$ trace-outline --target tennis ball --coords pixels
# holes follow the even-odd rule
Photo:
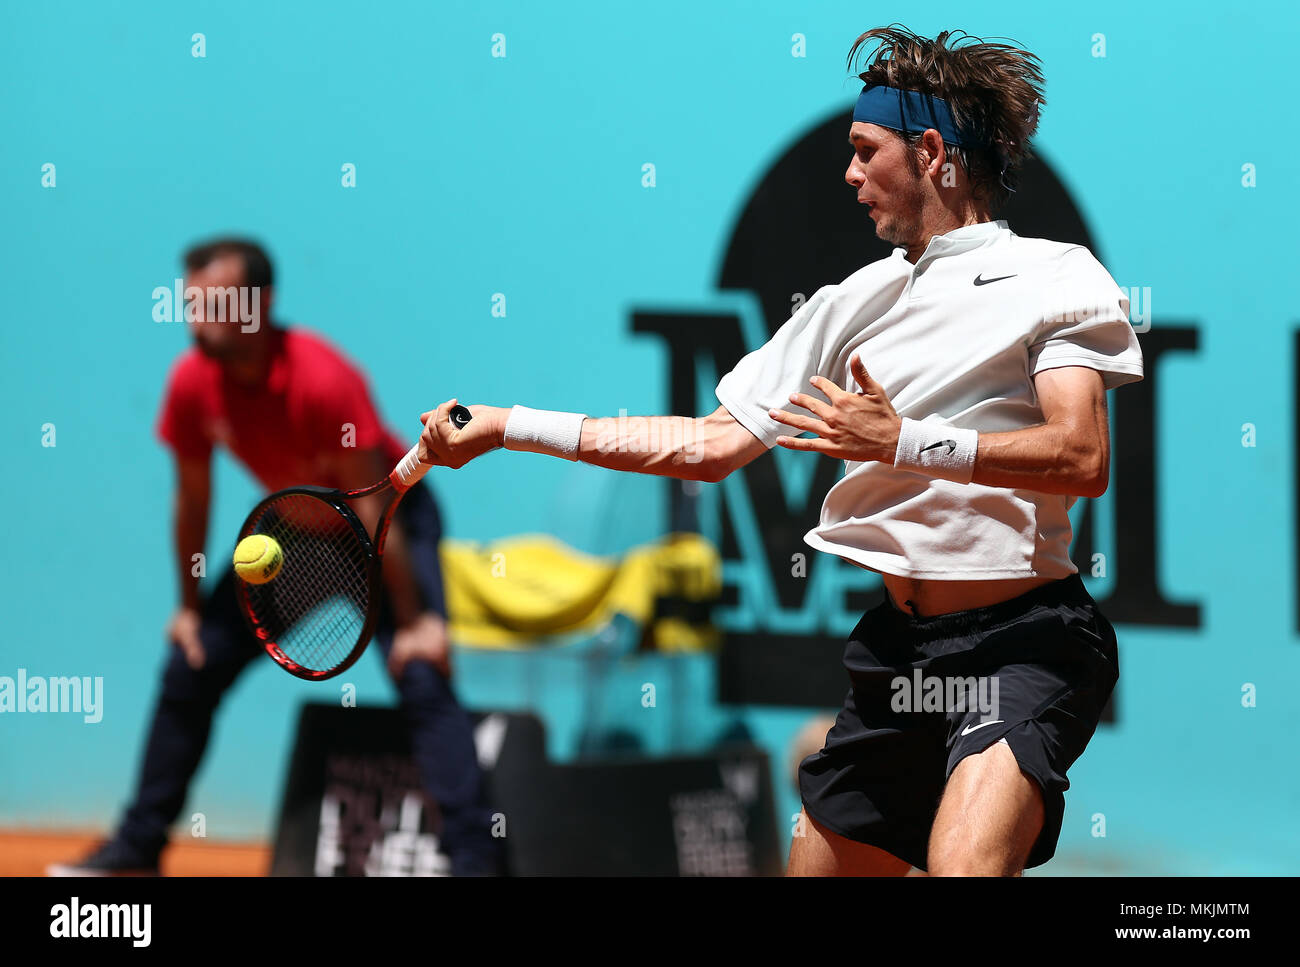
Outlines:
[[[263,534],[255,534],[242,539],[236,547],[233,558],[235,572],[245,582],[258,585],[272,581],[278,575],[283,563],[283,553],[278,543],[272,538]]]

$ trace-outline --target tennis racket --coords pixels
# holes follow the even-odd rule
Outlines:
[[[277,541],[284,557],[279,574],[264,585],[236,581],[239,606],[251,630],[273,660],[292,675],[317,682],[338,675],[352,665],[368,645],[378,617],[382,596],[381,560],[390,523],[400,499],[431,467],[420,460],[420,443],[411,448],[386,478],[360,490],[348,491],[305,485],[271,493],[254,508],[244,523],[238,539],[261,533]],[[350,502],[384,493],[388,495],[373,536],[367,533]],[[459,430],[471,421],[468,408],[457,404],[448,417]]]

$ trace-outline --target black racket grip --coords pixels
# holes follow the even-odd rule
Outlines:
[[[449,416],[451,422],[458,430],[467,425],[472,419],[472,415],[467,407],[458,404],[451,409]]]

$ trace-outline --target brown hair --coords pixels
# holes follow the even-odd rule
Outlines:
[[[247,239],[222,237],[192,247],[184,253],[183,262],[188,271],[203,269],[218,257],[233,254],[241,256],[245,272],[244,285],[252,287],[272,287],[274,280],[273,267],[270,258],[261,246]]]
[[[976,197],[986,200],[994,210],[1005,203],[1016,186],[1016,171],[1029,152],[1029,142],[1038,127],[1038,106],[1046,102],[1042,92],[1044,81],[1036,55],[1015,46],[988,42],[960,31],[943,31],[933,40],[917,35],[898,24],[867,31],[856,39],[847,58],[850,72],[864,48],[874,47],[874,56],[858,76],[868,86],[882,85],[927,94],[947,102],[960,129],[980,132],[989,145],[982,148],[959,148],[948,143],[947,150],[967,174]],[[922,131],[899,136],[912,145],[919,141]]]

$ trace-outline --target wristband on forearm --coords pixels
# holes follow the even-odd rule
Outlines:
[[[973,475],[978,441],[978,431],[953,427],[946,424],[903,418],[894,464],[895,468],[962,483],[970,483]]]
[[[584,414],[537,410],[517,405],[510,410],[504,433],[504,447],[509,450],[542,453],[574,461],[578,459],[583,421],[588,417]]]

